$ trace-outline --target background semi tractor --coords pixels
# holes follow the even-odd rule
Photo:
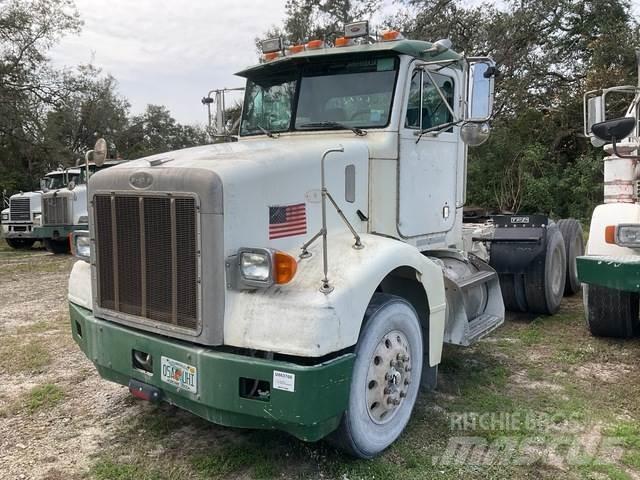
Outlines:
[[[46,241],[47,237],[39,235],[36,228],[42,224],[42,200],[43,194],[49,191],[64,188],[71,182],[77,182],[81,171],[77,168],[65,169],[60,168],[45,175],[40,182],[40,190],[31,192],[21,192],[11,196],[9,200],[9,208],[2,211],[2,219],[3,235],[7,244],[13,248],[29,248],[37,241]]]
[[[88,226],[87,199],[87,177],[100,170],[123,162],[123,160],[109,160],[104,162],[99,166],[92,162],[74,169],[77,173],[72,181],[56,189],[50,189],[42,194],[42,211],[41,222],[34,230],[34,234],[40,238],[44,239],[44,245],[48,251],[57,254],[70,252],[70,246],[69,239],[72,232],[76,230],[86,230]]]
[[[104,378],[128,386],[133,395],[148,400],[169,402],[219,424],[238,427],[280,429],[308,442],[327,437],[354,456],[372,458],[396,440],[409,421],[420,387],[433,388],[444,343],[469,346],[504,322],[505,301],[515,309],[551,314],[557,310],[570,278],[576,283],[559,226],[542,215],[501,216],[485,222],[463,224],[466,178],[467,146],[481,144],[489,135],[495,68],[490,58],[467,58],[453,51],[449,41],[428,42],[404,39],[398,31],[372,36],[365,21],[346,26],[345,35],[327,44],[320,40],[286,47],[279,38],[262,42],[263,62],[238,73],[247,80],[238,141],[174,151],[131,161],[91,176],[88,188],[89,230],[73,232],[72,245],[78,258],[68,282],[73,337]]]
[[[604,203],[596,207],[592,215],[586,255],[578,258],[579,279],[584,283],[584,302],[587,325],[593,335],[610,337],[627,338],[640,333],[639,305],[640,301],[640,220],[638,154],[640,132],[638,126],[640,103],[640,88],[632,86],[619,86],[585,93],[585,133],[596,147],[604,147],[606,154],[604,161]]]

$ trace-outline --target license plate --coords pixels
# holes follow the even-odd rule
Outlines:
[[[161,356],[161,380],[177,388],[193,393],[197,393],[197,371],[196,367],[189,365],[167,357]]]

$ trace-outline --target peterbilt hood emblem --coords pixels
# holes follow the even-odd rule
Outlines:
[[[146,172],[137,172],[132,174],[129,178],[129,182],[132,187],[136,189],[144,189],[148,188],[152,185],[153,181],[153,176]]]

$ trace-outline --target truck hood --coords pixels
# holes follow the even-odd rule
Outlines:
[[[90,197],[96,192],[132,190],[179,192],[197,192],[202,203],[201,213],[216,214],[225,212],[225,248],[233,249],[244,246],[255,245],[284,249],[289,245],[296,245],[311,232],[320,229],[321,158],[326,149],[342,147],[345,152],[328,154],[326,162],[327,187],[349,220],[355,225],[364,225],[357,211],[364,215],[368,213],[368,172],[369,150],[365,140],[350,133],[343,136],[334,134],[303,135],[277,138],[260,138],[192,148],[156,155],[128,162],[99,172],[92,176],[89,183]],[[304,209],[307,226],[290,236],[276,238],[270,216],[280,209],[284,212],[288,207]],[[330,215],[329,226],[340,225],[341,230],[345,228],[337,215]],[[140,187],[135,180],[139,174],[153,183]],[[347,181],[351,194],[347,196]]]
[[[224,181],[225,177],[232,176],[237,172],[253,171],[255,175],[261,175],[264,170],[290,168],[292,163],[303,164],[319,170],[322,153],[327,149],[342,146],[346,149],[351,145],[367,145],[362,138],[356,138],[350,133],[340,138],[335,135],[303,135],[271,139],[262,137],[234,142],[207,145],[179,150],[146,157],[113,167],[113,169],[136,169],[148,167],[157,168],[200,168],[215,171]],[[108,170],[95,174],[100,175],[108,172]]]

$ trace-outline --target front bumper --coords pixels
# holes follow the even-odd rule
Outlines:
[[[38,239],[35,233],[36,228],[33,223],[4,223],[3,226],[3,234],[5,238],[14,239]]]
[[[230,353],[128,328],[94,317],[91,311],[70,302],[70,313],[73,338],[87,356],[92,361],[103,378],[124,385],[133,379],[160,389],[162,400],[191,412],[214,423],[233,427],[283,430],[303,440],[310,441],[319,440],[337,428],[348,402],[351,373],[355,355],[347,354],[315,365],[302,365],[286,361],[275,361]],[[198,378],[197,393],[181,390],[161,380],[161,355],[196,367]],[[270,383],[270,396],[264,400],[241,396],[241,379],[253,379]],[[274,371],[295,374],[293,391],[275,389],[273,383]],[[152,374],[133,367],[133,349],[150,354],[152,358]]]
[[[578,278],[583,283],[601,286],[617,290],[633,292],[640,292],[640,256],[624,256],[620,257],[608,256],[582,256],[576,258]]]
[[[56,240],[62,240],[67,239],[69,235],[73,232],[77,230],[88,230],[88,224],[84,224],[82,225],[70,225],[42,226],[34,228],[34,238],[48,238]]]

